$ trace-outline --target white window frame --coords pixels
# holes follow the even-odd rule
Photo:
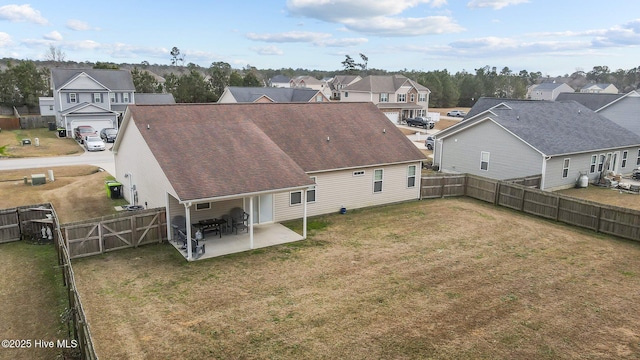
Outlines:
[[[389,94],[387,93],[380,93],[379,96],[379,102],[381,103],[385,102],[383,103],[389,102]]]
[[[384,173],[384,169],[374,169],[373,174],[373,193],[382,193],[383,191]],[[376,184],[378,183],[380,184],[379,189],[380,190],[376,190]],[[380,179],[377,179],[377,175],[375,175],[379,172],[380,174]]]
[[[597,167],[597,160],[598,156],[596,155],[592,155],[591,158],[590,167],[590,171],[588,171],[592,174],[596,172],[595,171]]]
[[[118,102],[116,100],[116,93],[113,93],[113,92],[108,95],[110,95],[110,99],[111,103],[114,103]]]
[[[69,103],[78,103],[78,97],[76,93],[69,93]]]
[[[290,192],[290,198],[289,205],[292,206],[300,206],[302,203],[302,191],[300,190],[298,191],[294,191]],[[299,195],[299,199],[297,202],[293,202],[293,196],[294,194],[298,194]]]
[[[409,165],[407,168],[407,188],[415,188],[416,186],[417,170],[417,166],[415,165]],[[412,175],[412,170],[410,169],[413,169],[413,173]]]
[[[638,153],[636,165],[640,165],[640,150],[639,148]]]
[[[317,200],[317,185],[314,185],[312,189],[308,189],[307,192],[307,198],[306,196],[307,203],[315,203]],[[317,184],[317,177],[313,176],[311,178],[313,182]],[[313,193],[313,200],[310,200],[310,196],[308,195],[311,193]]]
[[[365,175],[365,171],[363,170],[359,171],[355,171],[353,172],[353,176],[363,176]]]
[[[626,150],[624,150],[622,154],[622,158],[621,167],[623,168],[627,167],[626,166],[628,155],[628,151]]]
[[[323,96],[321,95],[317,95],[316,98],[316,102],[323,102]]]
[[[570,158],[566,158],[564,159],[563,159],[562,178],[567,178],[569,173],[570,165]]]
[[[410,93],[409,95],[410,101],[411,103],[415,102],[415,95],[414,93]]]
[[[100,93],[93,93],[93,102],[96,103],[100,103],[102,102],[102,98]]]
[[[406,102],[406,93],[400,93],[398,94],[397,95],[397,102]]]
[[[426,94],[419,94],[418,97],[418,102],[426,102]]]
[[[599,154],[598,157],[598,161],[597,172],[601,172],[603,170],[603,166],[606,159],[606,156],[603,154]],[[640,160],[640,154],[639,155],[639,162]],[[640,150],[638,151],[640,152]]]
[[[122,93],[123,103],[130,103],[129,93],[128,93],[124,92],[126,93]]]
[[[205,203],[196,203],[195,210],[198,211],[208,210],[211,209],[211,203],[209,202]]]
[[[480,169],[482,171],[489,171],[490,156],[490,152],[482,151],[481,150]],[[483,168],[483,164],[486,164],[485,168]],[[486,157],[486,161],[485,159]]]

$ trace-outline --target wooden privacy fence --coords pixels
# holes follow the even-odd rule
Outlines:
[[[55,123],[56,121],[55,116],[26,115],[28,116],[21,116],[19,120],[19,124],[21,129],[43,128],[47,128],[51,122]]]
[[[453,196],[466,196],[525,213],[560,222],[623,238],[640,241],[640,211],[597,203],[570,197],[551,192],[543,191],[533,187],[517,184],[519,183],[539,185],[539,181],[534,177],[502,181],[466,174],[461,175],[445,175],[422,178],[422,198],[429,198]]]
[[[142,245],[161,242],[167,238],[165,208],[158,208],[154,209],[123,212],[112,216],[61,225],[64,234],[71,259],[87,256],[100,254],[114,250],[135,247]]]
[[[0,210],[0,243],[18,241],[22,239],[33,241],[37,241],[41,236],[41,231],[43,227],[48,228],[52,230],[56,227],[57,221],[51,214],[52,207],[50,203],[44,204],[30,205]]]

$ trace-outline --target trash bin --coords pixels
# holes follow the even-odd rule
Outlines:
[[[54,122],[50,122],[49,121],[48,126],[49,131],[56,131],[57,127],[56,128],[56,123]]]
[[[58,136],[61,138],[65,138],[66,136],[66,129],[62,128],[58,128],[57,130],[58,132]]]
[[[112,199],[117,199],[122,198],[122,184],[118,182],[114,181],[110,180],[112,181],[107,181],[105,182],[106,186],[107,196]]]

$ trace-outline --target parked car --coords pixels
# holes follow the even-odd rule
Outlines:
[[[429,150],[433,150],[435,146],[435,138],[432,136],[427,136],[426,140],[425,141],[425,147]]]
[[[84,147],[85,147],[87,151],[104,151],[106,148],[104,141],[99,137],[97,136],[89,136],[85,138],[84,143]]]
[[[433,129],[435,125],[435,122],[427,118],[421,117],[416,117],[414,118],[410,118],[406,120],[407,124],[407,125],[411,126],[422,127],[426,129]]]
[[[462,117],[466,116],[466,112],[461,110],[452,110],[447,113],[447,116],[458,117]]]
[[[115,142],[116,137],[118,132],[117,129],[113,128],[105,128],[100,131],[100,137],[103,141],[107,143],[110,142]]]
[[[74,138],[80,142],[81,144],[84,143],[84,139],[89,136],[96,136],[98,135],[96,130],[91,126],[79,126],[75,128],[74,129]]]

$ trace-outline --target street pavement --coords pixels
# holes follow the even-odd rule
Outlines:
[[[93,165],[101,168],[115,176],[115,166],[113,154],[111,150],[112,144],[107,144],[107,148],[105,151],[89,152],[85,151],[79,155],[74,155],[51,157],[23,158],[14,159],[0,158],[0,170],[24,169],[31,168],[48,168],[57,166],[80,165]]]

